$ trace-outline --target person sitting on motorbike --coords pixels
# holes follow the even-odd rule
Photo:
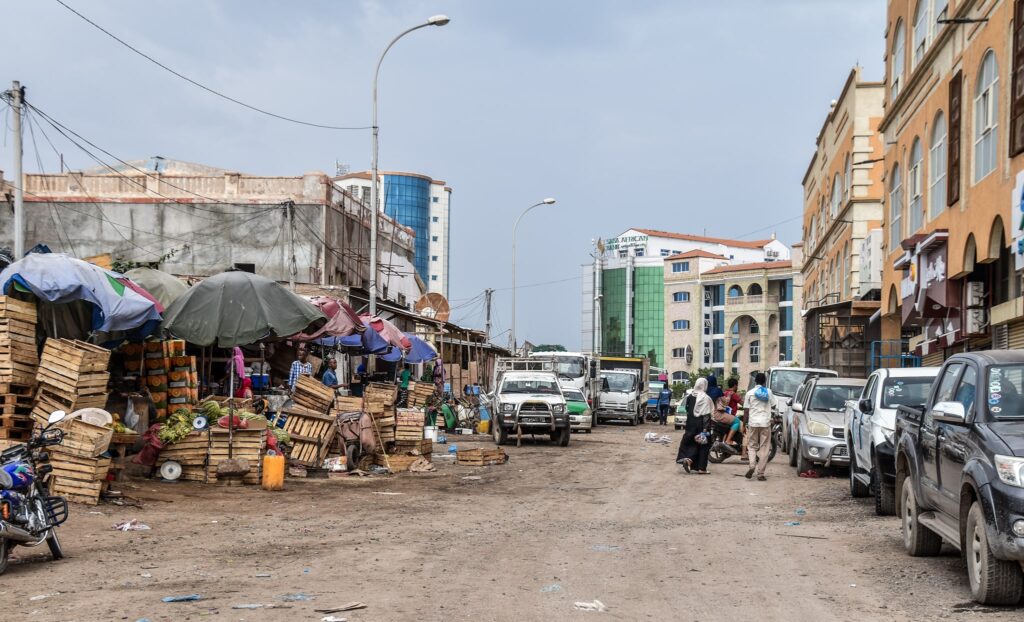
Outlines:
[[[727,446],[732,447],[734,435],[738,432],[742,435],[744,433],[742,420],[739,415],[739,411],[741,406],[741,398],[737,390],[738,384],[738,379],[734,377],[728,380],[727,389],[723,396],[723,400],[726,400],[734,419],[725,440]]]

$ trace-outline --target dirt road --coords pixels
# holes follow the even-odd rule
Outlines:
[[[951,553],[936,559],[912,559],[902,552],[896,518],[877,518],[868,503],[848,498],[845,478],[799,479],[783,460],[770,465],[767,483],[745,480],[739,463],[713,465],[710,476],[685,475],[673,464],[678,433],[646,424],[643,428],[601,427],[594,434],[575,436],[567,450],[540,444],[508,448],[509,464],[474,469],[440,461],[438,473],[347,481],[289,480],[286,492],[141,481],[127,491],[145,501],[144,508],[76,506],[61,534],[68,558],[54,564],[41,549],[21,550],[0,582],[0,608],[4,620],[321,620],[314,610],[361,600],[368,609],[335,615],[354,621],[409,620],[715,620],[746,619],[795,621],[963,619],[1020,620],[1024,610],[985,609],[972,604],[959,556]],[[152,531],[122,533],[110,529],[116,521],[132,518],[148,523]],[[605,613],[574,611],[574,602],[598,599],[609,608]],[[672,446],[643,443],[644,431],[669,431]],[[199,602],[164,604],[162,596],[200,593]],[[234,605],[272,603],[289,609],[233,609]],[[281,596],[299,593],[314,599],[286,602]]]

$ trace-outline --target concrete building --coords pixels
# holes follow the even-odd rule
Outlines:
[[[790,259],[790,250],[786,245],[774,239],[743,241],[636,228],[597,243],[593,263],[583,267],[583,287],[582,350],[612,354],[647,355],[653,366],[663,367],[666,363],[665,348],[665,258],[693,251],[701,251],[723,257],[729,263],[784,261]]]
[[[805,361],[808,366],[834,369],[847,377],[865,377],[870,367],[871,344],[881,339],[880,320],[876,313],[880,307],[883,198],[882,167],[873,165],[882,157],[882,142],[878,129],[883,113],[885,82],[864,82],[859,66],[850,72],[838,99],[833,102],[817,137],[816,148],[802,182],[804,194],[803,229],[804,262],[800,268],[803,276]]]
[[[444,181],[436,180],[422,174],[401,172],[380,172],[379,187],[383,203],[382,212],[409,228],[415,233],[416,269],[430,292],[439,292],[447,297],[449,292],[449,253],[451,189]],[[348,174],[335,178],[335,184],[368,205],[370,200],[370,185],[371,173],[367,171]]]
[[[884,141],[885,206],[885,259],[882,294],[883,336],[905,340],[908,352],[921,356],[923,364],[936,364],[954,352],[990,348],[1024,348],[1024,300],[1021,296],[1021,270],[1024,266],[1024,233],[1021,210],[1024,170],[1024,10],[1023,2],[960,0],[891,0],[887,3],[886,54],[886,111],[880,126]],[[938,18],[953,18],[961,23],[941,24]]]
[[[726,256],[702,250],[695,250],[664,258],[665,290],[665,346],[669,376],[673,382],[685,381],[702,368],[713,368],[720,377],[740,376],[743,387],[751,373],[772,366],[800,361],[801,326],[800,317],[801,281],[798,251],[792,260],[733,263]]]
[[[365,290],[369,279],[368,256],[369,208],[335,186],[327,175],[317,172],[291,177],[256,176],[158,157],[131,162],[118,168],[56,174],[25,174],[26,248],[39,243],[80,258],[108,255],[118,264],[154,265],[173,274],[207,276],[232,268],[250,271],[284,283],[290,279],[290,236],[294,236],[294,277],[297,283],[344,287]],[[386,216],[380,220],[379,254],[381,297],[407,309],[425,290],[414,268],[414,233]],[[1,218],[0,223],[0,246],[13,244],[13,218]]]

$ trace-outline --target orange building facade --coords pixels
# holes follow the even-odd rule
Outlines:
[[[936,364],[954,352],[991,348],[1024,347],[1020,269],[1024,267],[1020,206],[1024,181],[1024,57],[1024,37],[1024,0],[890,0],[887,7],[885,112],[879,128],[884,146],[883,176],[884,190],[884,264],[881,302],[883,339],[903,340],[905,351],[921,356],[923,364]]]

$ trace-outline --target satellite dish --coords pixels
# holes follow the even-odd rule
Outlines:
[[[159,473],[163,479],[169,481],[175,481],[180,478],[182,471],[181,465],[175,461],[167,461],[160,466]]]
[[[441,321],[447,321],[450,316],[450,306],[447,300],[442,294],[435,292],[431,292],[422,296],[416,303],[414,308],[417,313],[424,317]]]

